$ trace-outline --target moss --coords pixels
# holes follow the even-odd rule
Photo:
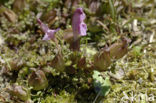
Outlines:
[[[152,12],[156,10],[154,0],[149,1],[145,0],[136,1],[134,0],[116,0],[114,7],[112,0],[93,1],[91,0],[81,0],[80,5],[78,0],[44,0],[33,0],[35,1],[27,0],[25,8],[17,13],[16,14],[18,18],[16,23],[10,22],[5,16],[1,10],[0,11],[0,84],[2,84],[0,91],[1,92],[0,97],[4,102],[8,101],[18,103],[17,99],[14,100],[8,96],[4,88],[14,82],[20,85],[28,86],[27,79],[33,69],[44,71],[48,82],[47,88],[37,91],[31,90],[31,98],[33,102],[52,103],[81,103],[100,102],[107,103],[122,102],[122,98],[126,95],[130,97],[133,92],[137,96],[141,95],[142,102],[145,102],[145,94],[149,95],[156,95],[155,87],[156,89],[156,67],[155,63],[156,55],[156,48],[155,41],[156,43],[155,29],[156,25],[155,20],[156,14]],[[94,86],[93,71],[95,68],[92,64],[94,55],[107,45],[108,47],[117,42],[123,36],[129,37],[131,40],[128,50],[123,57],[117,60],[112,59],[110,66],[98,75],[101,81],[107,80],[107,76],[112,84],[106,96],[98,96],[98,92],[96,92]],[[87,36],[81,38],[80,52],[74,52],[69,49],[69,44],[63,39],[67,28],[71,25],[73,8],[82,6],[87,16],[86,22],[88,27]],[[61,29],[56,35],[59,44],[49,41],[46,42],[41,40],[44,35],[36,22],[36,16],[41,18],[43,22],[46,22],[50,28],[60,27]],[[13,11],[13,4],[14,0],[7,0],[0,5]],[[59,51],[56,45],[61,48],[62,54],[60,59],[54,61],[55,56]],[[54,66],[53,63],[60,60],[64,60],[63,65],[63,70],[61,66]],[[87,13],[90,9],[91,5],[93,9],[100,5],[95,14]],[[124,73],[119,73],[121,69]],[[123,77],[121,78],[116,78],[116,76]],[[40,14],[44,14],[41,17]],[[33,89],[30,86],[29,89]]]
[[[70,94],[65,91],[61,91],[61,93],[57,95],[53,94],[54,95],[48,96],[44,99],[46,100],[42,100],[41,103],[77,103],[74,99],[75,95],[74,94]]]

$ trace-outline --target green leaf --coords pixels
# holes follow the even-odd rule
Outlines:
[[[109,79],[109,77],[106,77],[104,80],[101,75],[100,77],[100,72],[96,71],[94,71],[93,76],[94,82],[93,82],[95,89],[96,92],[101,94],[99,95],[102,96],[106,96],[109,92],[111,87],[111,83]]]
[[[110,13],[113,20],[116,21],[116,10],[114,6],[114,4],[112,0],[109,0]]]

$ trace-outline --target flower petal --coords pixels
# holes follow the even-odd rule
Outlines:
[[[80,24],[80,29],[79,33],[81,36],[85,36],[86,35],[87,27],[87,26],[84,22]]]
[[[42,40],[50,40],[49,35],[46,33],[43,38]]]
[[[40,26],[43,31],[43,32],[47,32],[49,29],[47,25],[43,23],[40,19],[37,19],[37,23],[38,22]]]
[[[54,34],[59,30],[61,29],[59,28],[55,30],[53,30],[49,29],[47,25],[43,23],[42,23],[40,19],[37,19],[37,21],[39,24],[41,28],[45,34],[42,40],[49,40],[54,39]]]
[[[55,33],[59,30],[61,30],[59,28],[55,30],[48,30],[45,35],[43,39],[44,40],[48,40],[56,38],[55,37]]]
[[[73,16],[72,22],[72,26],[74,37],[74,38],[78,38],[78,35],[83,36],[87,35],[86,34],[87,28],[87,26],[84,22],[84,20],[86,17],[85,13],[84,13],[82,8],[77,8]]]

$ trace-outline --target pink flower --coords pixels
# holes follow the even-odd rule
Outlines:
[[[74,36],[74,40],[76,40],[79,35],[81,36],[85,36],[86,35],[87,27],[87,26],[84,22],[84,20],[86,17],[85,13],[84,13],[82,8],[77,8],[73,16],[72,23],[72,27]]]
[[[43,22],[42,23],[40,19],[37,19],[37,21],[39,24],[42,30],[45,34],[42,40],[50,40],[55,38],[55,35],[54,35],[59,29],[59,28],[55,30],[48,29],[50,28],[45,24]]]

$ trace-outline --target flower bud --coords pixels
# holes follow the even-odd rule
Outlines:
[[[48,81],[46,77],[44,72],[40,70],[35,70],[37,71],[33,71],[30,75],[28,79],[28,84],[33,87],[34,90],[40,90],[45,89],[48,85]]]
[[[15,59],[11,59],[9,62],[8,60],[9,66],[6,62],[6,67],[9,71],[11,68],[11,71],[19,71],[22,67],[24,64],[23,60],[22,60],[19,58],[13,58]]]
[[[13,10],[16,12],[20,11],[24,9],[26,5],[26,0],[15,0],[13,4]]]
[[[4,10],[4,14],[9,21],[13,23],[15,23],[17,20],[17,15],[11,10],[4,7],[0,7],[0,9],[3,9]]]
[[[57,70],[58,71],[63,72],[65,68],[65,63],[61,52],[59,51],[52,61],[51,64],[51,66]]]
[[[130,43],[130,39],[129,39],[125,37],[123,37],[121,42],[117,43],[115,43],[109,47],[110,49],[110,54],[111,58],[118,59],[119,59],[125,55],[128,51],[128,44]]]
[[[79,68],[85,68],[86,66],[86,58],[84,57],[82,58],[80,58],[77,65]]]
[[[7,89],[10,94],[10,95],[15,96],[21,100],[26,101],[30,99],[30,93],[27,89],[22,86],[15,84],[14,83],[11,87],[7,88]]]
[[[95,53],[94,60],[94,65],[95,69],[99,70],[100,71],[104,71],[105,70],[110,66],[111,62],[110,53],[109,48],[106,47],[101,50],[101,51],[96,54]]]

